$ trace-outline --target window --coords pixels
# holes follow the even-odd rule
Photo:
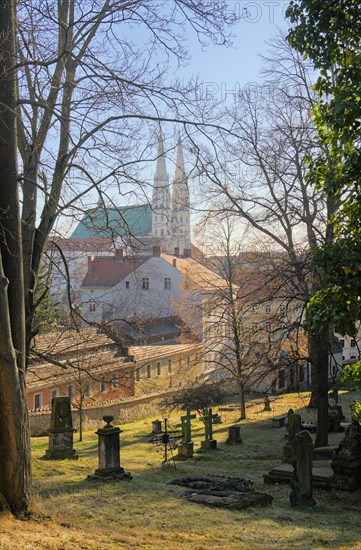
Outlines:
[[[136,369],[136,381],[139,381],[140,379],[140,369],[138,369],[140,368]]]
[[[256,306],[252,306],[251,309],[252,312],[256,312],[257,311],[257,307]]]
[[[100,381],[99,385],[100,393],[102,393],[106,392],[106,381],[103,377]]]
[[[168,361],[168,373],[170,374],[172,371],[172,361],[170,358]]]
[[[160,376],[161,374],[161,363],[159,362],[157,362],[157,376]]]
[[[59,390],[58,389],[55,389],[51,390],[51,401],[55,396],[56,398],[59,394]]]
[[[286,307],[287,306],[284,305],[280,306],[280,310],[281,312],[285,312],[286,311]]]
[[[119,376],[120,375],[116,374],[112,377],[112,379],[111,383],[112,389],[116,389],[119,388]]]
[[[161,232],[161,236],[164,236],[164,230],[162,227]]]
[[[130,288],[130,283],[131,282],[127,281],[125,283],[125,288],[128,289]]]
[[[75,389],[73,385],[68,385],[67,388],[67,394],[71,401],[74,399],[75,395]]]
[[[87,398],[91,398],[92,396],[92,384],[89,384],[85,389],[84,396]]]
[[[345,341],[344,339],[340,339],[339,341],[341,348],[344,348],[345,346]]]
[[[271,331],[271,324],[270,322],[266,322],[265,324],[265,328],[267,331]]]
[[[281,371],[279,371],[279,376],[278,381],[279,389],[281,389],[285,387],[285,371],[283,370]]]
[[[299,370],[299,382],[304,382],[305,380],[305,367],[304,365],[300,365]]]
[[[270,306],[266,306],[265,311],[266,313],[270,313],[271,311],[271,307]]]
[[[171,288],[171,278],[166,277],[165,279],[164,277],[164,286],[165,290],[170,290]]]
[[[142,288],[145,289],[149,289],[149,278],[142,278]]]
[[[147,367],[147,378],[151,378],[151,365],[148,364]]]
[[[41,409],[42,405],[42,395],[41,393],[38,393],[34,394],[34,409],[36,410]]]
[[[95,302],[90,302],[89,307],[89,311],[91,312],[95,312],[96,306]]]
[[[356,347],[356,343],[355,339],[351,339],[350,342],[350,347]]]

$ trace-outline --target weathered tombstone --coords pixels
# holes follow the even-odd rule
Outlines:
[[[206,410],[206,414],[203,416],[203,420],[205,429],[205,440],[201,442],[201,449],[217,449],[217,441],[213,437],[213,425],[214,415],[212,415],[212,409],[210,408]]]
[[[338,406],[333,406],[328,408],[328,431],[331,432],[336,432],[343,431],[343,428],[341,428],[341,422],[342,422],[344,418],[341,406],[337,405]]]
[[[331,465],[334,474],[332,480],[332,486],[336,489],[351,492],[361,489],[361,427],[357,418],[353,415],[351,425],[346,430],[345,435],[334,455]]]
[[[295,435],[295,455],[293,479],[292,478],[291,484],[290,503],[292,507],[308,507],[316,504],[313,498],[312,477],[313,445],[309,432],[304,430]]]
[[[91,476],[88,476],[88,479],[103,480],[131,478],[130,473],[125,473],[123,468],[120,465],[120,433],[123,431],[116,427],[112,426],[111,423],[113,419],[113,416],[103,416],[103,420],[107,423],[104,427],[97,430],[96,434],[98,435],[98,448],[99,468],[95,470],[95,474]]]
[[[158,434],[162,432],[162,421],[157,419],[157,420],[152,421],[152,434]]]
[[[241,429],[240,425],[233,425],[228,428],[228,439],[226,440],[226,444],[238,444],[242,443],[242,440],[240,436],[240,429]]]
[[[181,423],[182,437],[181,442],[178,446],[178,457],[183,458],[191,458],[193,455],[193,443],[191,439],[191,420],[196,418],[195,414],[191,415],[190,408],[191,407],[187,407],[186,411],[186,415],[181,417]]]
[[[264,400],[264,407],[263,411],[271,412],[269,411],[271,411],[270,400],[269,396],[267,394]]]
[[[291,408],[288,412],[288,416],[287,435],[288,439],[287,443],[283,446],[283,452],[282,463],[288,463],[293,464],[295,459],[295,448],[296,436],[301,430],[301,415],[294,413]]]
[[[44,459],[53,460],[60,460],[69,458],[74,459],[78,459],[78,456],[73,448],[73,437],[74,429],[72,423],[71,403],[69,397],[55,397],[52,399],[51,424],[49,431],[49,448],[46,452]]]

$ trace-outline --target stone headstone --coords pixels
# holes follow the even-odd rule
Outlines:
[[[263,411],[271,412],[269,411],[271,411],[270,400],[268,396],[267,394],[264,400],[264,407]]]
[[[181,423],[182,437],[181,442],[178,446],[178,458],[191,458],[193,455],[193,448],[194,446],[191,437],[191,420],[196,418],[195,414],[191,415],[190,407],[187,407],[186,411],[186,415],[181,417]]]
[[[357,419],[353,418],[350,426],[346,428],[345,435],[334,454],[331,466],[334,473],[332,481],[332,486],[336,489],[352,492],[359,490],[361,487],[361,427]]]
[[[301,430],[301,415],[294,413],[291,408],[288,413],[287,437],[288,439],[287,443],[283,446],[283,452],[282,463],[288,463],[293,464],[295,461],[295,448],[296,436]]]
[[[306,507],[315,505],[315,502],[313,498],[312,477],[313,449],[313,444],[310,434],[306,431],[302,431],[295,435],[295,457],[293,478],[291,484],[290,502],[292,507]]]
[[[242,443],[242,440],[240,436],[240,429],[241,429],[240,425],[233,425],[228,428],[228,439],[226,440],[226,444],[238,444]]]
[[[51,422],[49,433],[49,448],[46,452],[44,459],[55,460],[60,460],[68,458],[77,459],[76,451],[73,448],[73,437],[74,429],[72,423],[72,418],[70,397],[55,397],[52,399]]]
[[[328,408],[328,431],[331,432],[335,432],[344,431],[341,427],[341,422],[342,422],[344,418],[341,406],[340,405],[336,405]]]
[[[162,421],[157,419],[157,420],[152,421],[152,434],[158,434],[162,432]]]
[[[106,423],[104,427],[97,430],[96,434],[98,435],[98,449],[99,467],[92,476],[88,476],[88,479],[105,480],[131,478],[130,473],[125,473],[123,468],[120,465],[120,436],[121,430],[117,427],[112,426],[110,422],[114,421],[112,416],[104,416],[103,419]]]

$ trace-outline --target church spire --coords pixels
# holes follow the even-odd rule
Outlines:
[[[173,182],[172,205],[173,210],[176,210],[184,208],[189,208],[189,192],[187,178],[185,173],[183,153],[183,148],[180,135],[179,133],[178,140],[176,166],[174,178]]]
[[[158,152],[156,170],[154,179],[153,194],[153,208],[164,208],[166,209],[170,207],[169,175],[168,175],[166,167],[166,159],[164,151],[164,138],[161,129],[159,135]]]

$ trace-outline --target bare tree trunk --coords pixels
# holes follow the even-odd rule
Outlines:
[[[246,410],[245,401],[244,390],[244,386],[241,380],[239,378],[238,380],[239,393],[240,411],[240,420],[242,420],[246,419]]]
[[[0,409],[1,413],[0,432],[0,491],[14,515],[24,518],[28,516],[28,512],[31,487],[31,458],[25,382],[25,324],[21,226],[18,187],[16,119],[16,73],[14,66],[16,61],[15,52],[15,0],[0,0],[0,106],[0,171],[2,187],[0,197]]]
[[[312,363],[317,369],[317,428],[315,446],[318,447],[328,445],[328,363],[329,341],[329,334],[328,330],[324,330],[320,333],[310,335],[311,344],[310,347],[310,355]]]

